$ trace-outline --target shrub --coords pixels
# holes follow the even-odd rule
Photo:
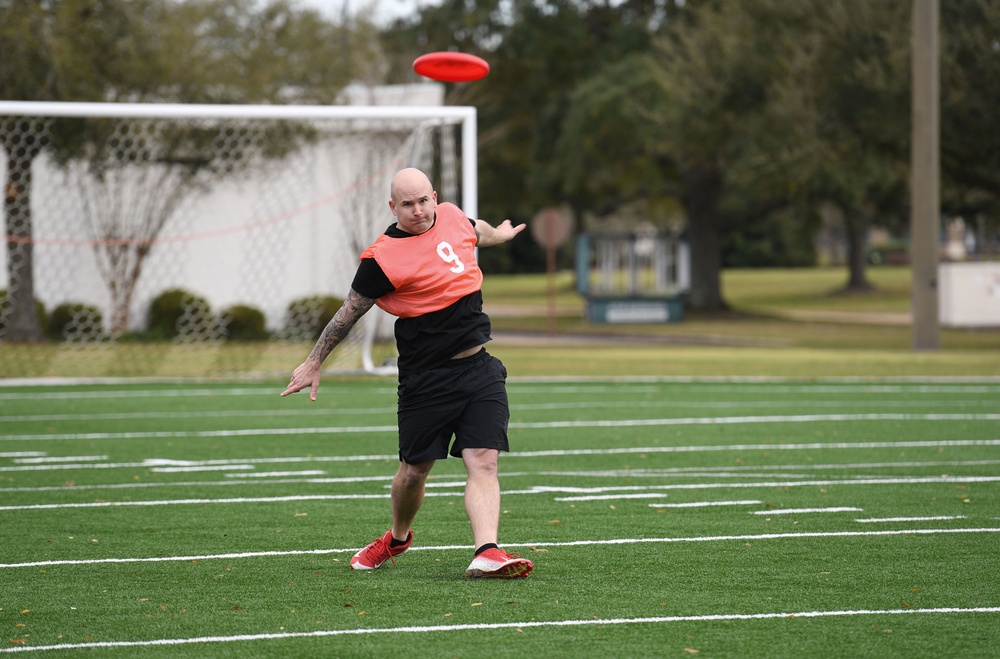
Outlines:
[[[185,328],[202,326],[209,327],[212,321],[209,303],[203,298],[183,289],[172,289],[162,293],[151,301],[148,313],[147,326],[147,337],[154,339],[172,339],[183,333]]]
[[[318,339],[323,330],[343,304],[343,300],[330,296],[314,296],[293,300],[289,304],[286,316],[286,334],[291,338],[310,338],[314,340]]]
[[[225,309],[221,314],[221,320],[226,332],[227,339],[233,341],[260,341],[268,338],[264,313],[258,309],[247,305],[234,305]]]
[[[103,334],[103,319],[101,311],[95,306],[77,302],[65,302],[54,308],[48,319],[46,333],[51,340],[60,341],[67,338],[88,337],[96,337]]]

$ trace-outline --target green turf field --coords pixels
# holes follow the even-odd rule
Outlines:
[[[41,384],[0,387],[0,653],[69,657],[685,657],[782,657],[996,657],[1000,636],[1000,384],[997,378],[620,378],[520,377],[511,369],[511,453],[501,458],[503,546],[536,562],[526,581],[473,581],[461,576],[471,557],[471,538],[462,503],[463,472],[457,459],[437,464],[410,551],[372,574],[350,571],[349,556],[389,527],[387,486],[395,468],[395,382],[387,379],[326,379],[315,404],[302,395],[279,399],[283,382]]]

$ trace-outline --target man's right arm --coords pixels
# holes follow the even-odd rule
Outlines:
[[[310,399],[315,401],[320,379],[320,368],[322,363],[333,350],[346,337],[357,322],[375,303],[374,299],[362,296],[352,288],[343,304],[325,328],[307,359],[293,371],[288,388],[280,395],[283,397],[310,387]]]
[[[360,318],[375,304],[375,300],[362,296],[351,288],[344,303],[327,325],[307,359],[321,364],[332,351],[349,333]]]

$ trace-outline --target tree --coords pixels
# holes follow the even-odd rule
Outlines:
[[[981,239],[1000,231],[1000,128],[996,120],[996,108],[1000,106],[1000,4],[987,0],[961,0],[942,3],[940,20],[941,38],[940,86],[941,92],[941,140],[942,202],[945,213],[976,220],[979,224]]]
[[[727,308],[721,292],[722,250],[726,233],[787,203],[781,185],[783,133],[775,129],[773,115],[768,113],[771,83],[780,73],[787,43],[770,23],[788,19],[787,5],[763,1],[748,9],[745,3],[723,2],[699,4],[684,25],[664,36],[655,50],[607,67],[577,88],[559,143],[559,160],[564,163],[564,194],[594,204],[600,197],[610,206],[637,198],[660,203],[667,198],[678,199],[687,214],[687,236],[691,249],[692,279],[688,305],[696,310],[717,311]],[[593,207],[609,210],[603,203]]]
[[[425,7],[413,22],[401,21],[386,33],[386,49],[407,67],[395,72],[395,81],[413,80],[407,65],[418,55],[431,50],[455,49],[482,55],[492,64],[489,76],[473,85],[448,85],[447,103],[477,106],[479,128],[480,211],[484,217],[509,217],[529,220],[540,208],[563,204],[560,169],[566,164],[556,156],[555,145],[561,126],[572,108],[570,97],[575,86],[606,65],[615,64],[630,54],[649,49],[652,37],[689,4],[676,0],[629,0],[625,2],[557,0],[468,3],[461,0],[447,0],[440,5]],[[530,241],[516,241],[483,255],[487,267],[503,258],[513,268],[544,269],[544,252]]]
[[[145,25],[141,19],[147,1],[109,0],[0,0],[0,98],[12,100],[114,100],[116,90],[144,89],[148,82],[136,75],[138,65],[148,52]],[[0,122],[0,141],[6,153],[7,177],[4,186],[4,211],[6,235],[9,306],[3,310],[5,338],[12,341],[39,341],[42,335],[34,310],[33,254],[31,204],[31,166],[43,149],[65,137],[63,126],[27,118],[7,118]]]
[[[158,101],[220,103],[302,102],[331,103],[354,75],[362,75],[377,53],[370,23],[332,25],[314,11],[300,11],[288,0],[278,0],[262,6],[254,0],[36,0],[30,2],[0,0],[0,97],[14,100],[75,101]],[[78,181],[84,174],[103,186],[138,160],[151,159],[178,184],[162,205],[145,205],[146,213],[109,215],[115,199],[96,199],[87,207],[99,265],[113,298],[113,330],[126,327],[128,304],[145,260],[174,208],[209,170],[220,176],[250,160],[250,153],[234,153],[226,163],[214,162],[207,147],[214,131],[175,127],[142,142],[138,150],[109,151],[105,140],[118,128],[106,120],[53,120],[46,122],[12,119],[0,122],[0,136],[8,157],[5,209],[8,254],[9,304],[4,308],[5,339],[16,341],[38,340],[42,336],[34,318],[31,210],[31,164],[44,147],[51,150],[60,164],[73,167]],[[257,144],[257,154],[277,158],[309,135],[276,125]],[[150,197],[168,188],[153,188]]]
[[[80,194],[85,224],[90,234],[98,267],[111,295],[111,331],[115,334],[129,330],[132,300],[145,263],[157,245],[157,239],[179,209],[215,181],[284,156],[312,138],[310,129],[300,124],[278,123],[159,121],[133,120],[90,120],[80,131],[90,136],[82,150],[61,155]],[[285,99],[330,104],[350,79],[352,63],[359,53],[343,48],[348,28],[328,24],[315,12],[299,12],[283,1],[259,8],[245,0],[204,0],[176,6],[159,4],[157,22],[161,27],[160,56],[157,61],[160,95],[187,102],[232,103],[280,102]]]

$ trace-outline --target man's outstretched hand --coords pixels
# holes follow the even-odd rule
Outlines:
[[[305,361],[294,370],[287,388],[280,395],[283,397],[296,393],[306,388],[310,388],[310,399],[315,402],[320,381],[320,369],[319,365],[309,361]]]

